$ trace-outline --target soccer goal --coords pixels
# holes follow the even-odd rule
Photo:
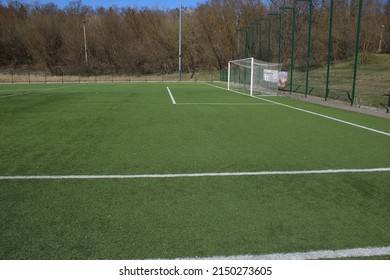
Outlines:
[[[229,61],[228,66],[228,89],[235,88],[244,88],[249,91],[251,96],[256,93],[263,94],[276,95],[278,91],[279,73],[283,64],[269,63],[257,60],[252,57],[238,60]]]

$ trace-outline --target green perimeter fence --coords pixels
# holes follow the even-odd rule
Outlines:
[[[15,84],[22,83],[26,84],[33,83],[100,83],[107,82],[111,83],[118,82],[155,82],[178,81],[179,77],[177,73],[168,74],[164,73],[153,74],[133,73],[114,73],[99,74],[95,73],[85,74],[53,74],[49,72],[38,71],[6,69],[4,70],[0,70],[0,83],[11,84]],[[219,71],[208,71],[206,72],[183,73],[181,77],[181,81],[212,81],[219,80]]]
[[[357,107],[366,106],[379,108],[390,113],[390,55],[384,54],[372,54],[364,55],[359,56],[359,63],[357,71],[356,92],[353,104]],[[354,65],[353,61],[347,61],[333,64],[330,69],[329,86],[329,94],[326,98],[326,87],[327,67],[318,67],[310,69],[310,73],[308,83],[308,95],[322,98],[341,101],[350,104],[352,96],[352,89],[353,71]],[[294,68],[293,78],[292,92],[298,94],[305,96],[306,92],[306,69],[300,69]],[[227,81],[227,70],[223,69],[220,73],[220,81]],[[288,82],[285,87],[278,90],[289,92],[290,86]],[[284,71],[288,71],[290,77],[290,70],[289,65],[284,65]]]
[[[94,73],[90,74],[53,74],[49,72],[43,72],[37,71],[5,69],[0,71],[0,83],[14,84],[23,83],[98,83],[108,82],[110,83],[121,82],[159,82],[178,81],[178,73],[168,74],[163,73],[155,74],[148,74],[134,73],[122,74],[116,73],[98,74]],[[376,60],[383,60],[383,56],[379,55],[375,55],[368,58],[369,62],[365,62],[363,57],[358,70],[356,93],[354,102],[354,106],[367,106],[380,108],[390,112],[390,66],[386,66],[388,63],[375,63]],[[345,102],[350,104],[353,65],[349,62],[334,64],[331,69],[331,73],[328,98]],[[309,95],[325,98],[326,92],[326,68],[318,68],[310,70],[309,86]],[[214,71],[187,73],[182,74],[182,81],[227,81],[227,69],[219,71]],[[305,95],[306,77],[306,70],[295,69],[292,91],[295,93]],[[289,91],[289,83],[283,88],[278,90]],[[390,58],[386,55],[385,60]]]

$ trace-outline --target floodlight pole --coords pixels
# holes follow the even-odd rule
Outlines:
[[[279,27],[278,44],[278,63],[280,64],[281,57],[280,53],[281,43],[282,33],[281,35],[282,29],[282,15],[279,13],[270,13],[267,15],[272,16],[278,16],[279,18]]]
[[[352,87],[352,91],[351,106],[353,106],[355,97],[356,78],[357,76],[357,67],[358,63],[360,39],[361,20],[362,8],[362,4],[363,0],[359,0],[358,22],[357,25],[356,44],[355,58],[354,71],[353,83]]]
[[[87,68],[88,66],[88,58],[87,45],[86,30],[86,21],[83,22],[83,28],[84,40],[84,44],[85,58],[85,62]]]
[[[381,32],[379,44],[378,53],[381,53],[382,51],[382,45],[383,33],[385,25],[383,24],[381,27]]]
[[[312,17],[312,0],[299,0],[297,1],[309,2],[309,26],[308,37],[307,56],[306,76],[306,82],[305,97],[307,97],[308,93],[309,76],[310,68],[310,59],[311,41],[311,35]]]
[[[179,18],[179,63],[178,67],[179,75],[179,82],[181,82],[182,76],[181,64],[182,52],[182,0],[180,0]]]
[[[294,45],[295,21],[295,7],[281,7],[278,9],[283,10],[290,10],[292,13],[292,36],[291,41],[292,39],[291,47],[291,60],[290,73],[291,71],[290,78],[290,85],[289,89],[290,95],[292,92],[293,73],[294,63]]]
[[[329,87],[330,67],[331,62],[332,44],[332,36],[333,22],[334,4],[334,0],[330,0],[330,12],[329,27],[328,46],[328,52],[327,67],[326,86],[325,100],[326,102],[329,96]]]

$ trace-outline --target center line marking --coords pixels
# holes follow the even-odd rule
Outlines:
[[[349,173],[360,173],[383,172],[390,172],[390,167],[383,168],[350,169],[336,169],[314,170],[277,171],[270,171],[248,172],[225,172],[203,173],[189,173],[167,174],[146,174],[100,175],[46,175],[4,176],[0,176],[0,181],[5,180],[37,180],[44,179],[48,180],[69,179],[128,179],[151,178],[173,178],[196,177],[219,177],[242,176],[257,176],[280,175],[295,175],[318,174],[326,174]]]

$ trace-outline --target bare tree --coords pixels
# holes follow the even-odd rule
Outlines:
[[[177,71],[178,49],[178,9],[162,11],[153,9],[109,8],[93,8],[83,5],[81,1],[70,2],[63,10],[52,4],[41,4],[25,5],[12,1],[5,5],[0,4],[0,66],[13,68],[29,66],[33,69],[49,71],[54,73],[63,72],[140,72],[144,73]],[[254,21],[259,18],[269,18],[268,12],[279,12],[279,6],[294,6],[296,10],[295,41],[295,67],[304,68],[306,63],[308,22],[308,3],[291,0],[269,0],[266,6],[261,0],[210,0],[192,9],[184,8],[183,45],[183,69],[193,72],[198,70],[223,69],[229,60],[241,57],[244,44],[242,33],[236,31],[243,26],[255,26]],[[381,46],[382,52],[390,53],[390,0],[385,3],[381,0],[366,0],[364,4],[362,23],[361,46],[363,53],[377,52],[381,34]],[[358,1],[334,0],[335,8],[333,21],[332,54],[332,61],[347,59],[353,55],[356,32],[357,16],[356,10]],[[313,0],[313,13],[311,49],[311,65],[320,65],[325,63],[328,44],[329,12],[329,0]],[[292,24],[291,13],[283,13],[282,31],[281,62],[287,65],[291,59],[290,53]],[[272,25],[270,42],[271,48],[271,60],[276,61],[278,47],[278,23],[276,17],[271,17]],[[83,22],[86,22],[88,47],[88,68],[85,63],[83,29]],[[256,33],[251,48],[252,54],[256,53],[260,43]],[[264,53],[268,45],[264,28],[261,48]]]

